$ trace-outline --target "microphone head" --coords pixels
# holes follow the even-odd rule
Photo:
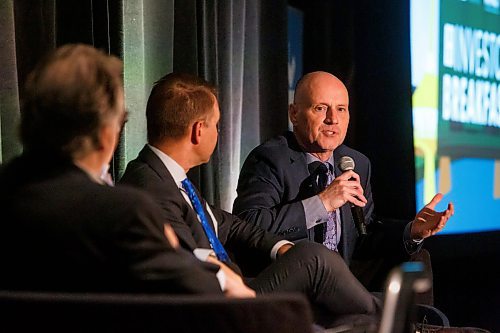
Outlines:
[[[340,158],[339,163],[339,167],[341,171],[346,172],[344,171],[354,170],[355,164],[354,160],[349,156],[344,156]]]

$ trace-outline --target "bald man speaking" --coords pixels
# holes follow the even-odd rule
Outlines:
[[[291,241],[310,240],[323,244],[332,251],[337,251],[352,268],[354,261],[357,265],[353,271],[364,272],[365,285],[369,286],[375,275],[372,269],[363,268],[363,263],[386,262],[376,266],[385,272],[380,275],[385,279],[387,270],[397,263],[408,259],[410,255],[418,253],[421,249],[423,240],[441,230],[453,213],[453,204],[449,204],[446,210],[438,213],[433,209],[443,196],[439,193],[416,216],[414,220],[407,223],[398,223],[388,228],[375,221],[374,210],[370,180],[371,168],[369,159],[361,153],[343,144],[349,124],[349,96],[345,85],[335,76],[326,72],[312,72],[303,76],[297,83],[293,102],[289,107],[289,116],[293,129],[260,145],[250,153],[241,170],[237,190],[238,195],[234,203],[233,212],[240,217],[276,234],[284,236]],[[347,166],[339,162],[345,158],[349,161]],[[366,235],[363,229],[366,225]]]

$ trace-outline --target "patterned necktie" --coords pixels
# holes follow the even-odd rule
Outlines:
[[[230,262],[229,257],[223,246],[216,236],[215,232],[208,222],[205,212],[192,183],[186,178],[181,182],[184,189],[187,193],[190,200],[200,220],[205,232],[208,239],[217,257],[221,261],[226,262]]]
[[[331,250],[337,250],[337,218],[336,211],[331,211],[333,212],[328,212],[328,222],[320,224],[315,227],[315,241],[322,243]],[[318,177],[318,193],[322,191],[332,182],[334,178],[332,173],[329,167],[329,163],[322,163],[316,168],[316,173]]]

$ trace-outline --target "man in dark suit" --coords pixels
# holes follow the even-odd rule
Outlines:
[[[323,324],[339,323],[345,320],[354,321],[377,320],[380,310],[380,301],[371,295],[353,276],[339,255],[311,241],[295,245],[233,215],[207,204],[185,176],[190,169],[208,161],[216,145],[218,134],[217,128],[220,115],[215,89],[205,81],[190,75],[173,73],[166,76],[156,83],[149,98],[146,112],[148,132],[148,143],[136,159],[130,162],[120,182],[136,185],[151,193],[163,209],[163,218],[171,223],[183,247],[191,251],[200,259],[218,264],[224,274],[232,275],[251,261],[269,264],[265,269],[248,282],[248,286],[258,293],[289,291],[305,293],[317,309],[317,314],[326,312],[329,318]]]
[[[340,253],[349,266],[354,258],[384,257],[395,256],[401,260],[408,254],[419,252],[423,240],[441,230],[454,212],[451,202],[444,212],[436,212],[434,208],[443,196],[438,193],[427,206],[419,212],[413,221],[407,224],[395,224],[389,229],[381,227],[373,218],[374,207],[370,182],[371,168],[369,158],[343,144],[349,123],[349,99],[347,89],[339,79],[327,72],[314,72],[305,75],[297,84],[293,103],[289,108],[289,116],[294,130],[272,139],[255,148],[248,156],[241,170],[237,190],[238,195],[234,203],[233,212],[242,218],[278,235],[282,235],[294,241],[307,239],[322,243],[330,249]],[[362,236],[355,223],[351,211],[351,205],[361,207],[368,233]],[[338,163],[343,156],[350,156],[355,162],[354,170],[342,172]],[[324,172],[329,180],[321,187],[319,183]]]
[[[218,266],[195,260],[189,252],[179,248],[176,236],[163,218],[159,207],[147,194],[133,188],[109,186],[105,184],[107,167],[117,143],[126,116],[122,83],[122,64],[119,59],[84,45],[67,45],[56,50],[37,66],[28,78],[22,106],[21,136],[24,147],[22,155],[4,166],[0,173],[0,209],[2,216],[0,239],[0,259],[2,266],[0,277],[0,289],[79,291],[156,291],[178,293],[223,294],[216,276]]]

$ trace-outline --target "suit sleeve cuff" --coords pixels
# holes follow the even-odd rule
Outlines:
[[[208,256],[211,255],[215,256],[215,252],[211,249],[199,248],[197,248],[193,250],[193,253],[198,260],[203,261],[207,261]]]
[[[281,240],[276,243],[271,250],[271,254],[270,255],[272,260],[276,260],[278,250],[283,246],[283,245],[288,244],[294,245],[295,244],[287,240]]]
[[[405,248],[408,254],[411,255],[419,251],[421,248],[424,240],[422,239],[411,239],[411,228],[413,221],[406,225],[403,236],[403,240]]]
[[[302,204],[304,208],[305,217],[306,219],[306,226],[308,230],[314,227],[319,224],[324,223],[328,221],[328,213],[321,200],[320,200],[318,195],[302,200]]]
[[[215,256],[215,252],[211,249],[197,248],[193,250],[193,253],[198,260],[206,262],[209,255]],[[226,276],[222,269],[219,269],[216,274],[216,277],[218,281],[222,291],[225,291],[226,283]]]
[[[220,270],[216,273],[216,278],[217,278],[222,291],[224,292],[226,289],[226,276],[222,269],[218,269]]]

